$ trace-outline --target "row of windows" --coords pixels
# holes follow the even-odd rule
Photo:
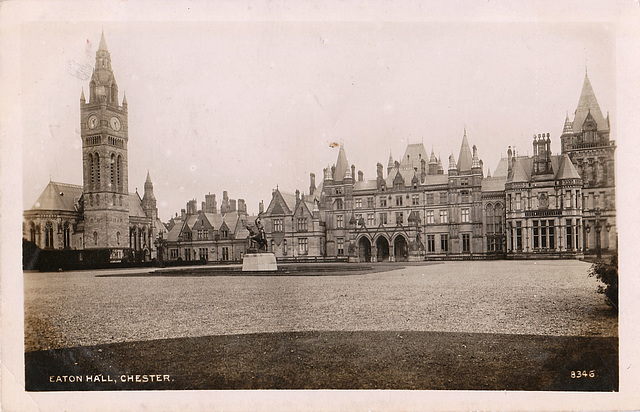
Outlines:
[[[425,204],[430,205],[456,203],[458,199],[458,193],[438,192],[440,193],[429,193],[425,194]],[[409,199],[412,206],[420,205],[420,194],[412,194],[410,198],[409,195],[396,195],[394,198],[385,196],[381,196],[379,199],[379,207],[387,207],[389,199],[394,199],[395,206],[403,206],[405,202],[404,198]],[[470,203],[471,195],[467,189],[459,192],[459,199],[461,203]],[[344,208],[344,202],[340,199],[336,199],[335,204],[335,210],[341,210]],[[367,197],[366,202],[367,208],[374,208],[374,197]],[[355,198],[355,208],[359,209],[363,207],[363,198]],[[410,204],[408,200],[406,204]]]
[[[299,232],[304,232],[308,231],[308,222],[307,218],[297,218],[296,223],[296,230]],[[283,232],[284,230],[283,219],[272,219],[273,227],[273,232]]]
[[[122,155],[111,154],[109,167],[110,171],[110,179],[109,184],[112,189],[118,188],[118,190],[122,191],[123,185],[123,164]],[[100,188],[101,180],[101,176],[100,155],[97,153],[91,154],[90,152],[88,160],[89,164],[90,184],[91,188]]]
[[[555,238],[556,231],[554,220],[532,220],[533,232],[533,249],[556,249]],[[523,250],[523,228],[522,221],[515,221],[515,227],[509,228],[510,237],[509,246],[511,250]],[[566,219],[565,236],[565,249],[572,249],[577,248],[578,244],[578,232],[572,219]]]
[[[426,223],[429,224],[437,224],[435,223],[445,224],[449,223],[449,217],[448,210],[439,210],[439,220],[437,223],[435,211],[430,210],[426,212]],[[470,223],[470,208],[461,208],[461,223]],[[336,229],[344,228],[344,215],[336,215]],[[395,212],[395,220],[396,224],[404,224],[404,212]],[[387,212],[379,213],[379,223],[384,225],[388,223],[387,216],[388,216]],[[366,224],[369,226],[375,225],[374,213],[367,214]],[[364,224],[363,215],[361,214],[357,214],[355,215],[358,226]],[[502,217],[500,214],[499,228],[501,232]]]
[[[556,196],[542,193],[536,196],[527,196],[520,193],[511,194],[507,194],[507,210],[541,209],[554,208],[558,208],[562,209],[567,208],[578,208],[578,199],[580,195],[580,190],[571,190],[562,195]],[[556,199],[550,199],[552,196]]]

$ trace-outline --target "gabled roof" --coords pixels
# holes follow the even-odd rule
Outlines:
[[[221,214],[213,213],[205,213],[207,212],[203,213],[204,217],[208,220],[209,224],[212,226],[213,230],[219,230],[221,224],[223,220],[223,218]]]
[[[482,180],[482,186],[481,191],[484,192],[500,191],[504,191],[505,187],[506,180],[506,176],[499,177],[495,177],[485,178]]]
[[[517,158],[513,167],[511,176],[507,180],[507,181],[515,183],[529,182],[531,178],[530,174],[532,166],[532,159],[528,158]]]
[[[465,130],[462,142],[457,164],[458,171],[466,171],[471,170],[472,166],[472,155],[466,134],[466,128]]]
[[[56,182],[49,182],[31,209],[32,211],[39,210],[62,211],[75,212],[77,211],[76,204],[82,195],[82,186]]]
[[[581,132],[583,124],[589,112],[590,112],[597,124],[598,130],[600,131],[609,129],[608,124],[603,116],[587,74],[586,73],[580,97],[575,113],[573,124],[573,132],[577,133]]]
[[[167,235],[167,241],[171,242],[175,242],[179,240],[179,236],[182,230],[182,224],[177,222],[169,231]]]
[[[422,142],[417,144],[408,144],[404,154],[400,163],[400,169],[409,169],[412,171],[416,170],[419,171],[421,170],[421,160],[429,161],[426,151]]]
[[[571,161],[566,153],[561,156],[559,163],[559,167],[557,168],[556,179],[579,179],[581,178]]]
[[[272,198],[266,210],[265,211],[265,215],[290,215],[292,211],[295,206],[295,195],[287,194],[282,193],[279,189],[275,189],[272,195]],[[291,199],[293,196],[293,202]],[[291,203],[291,206],[288,204]]]
[[[410,186],[413,178],[417,172],[412,169],[408,168],[393,168],[389,173],[386,179],[385,179],[387,187],[393,187],[394,180],[398,177],[398,174],[403,178],[405,186]]]
[[[504,157],[502,157],[499,162],[493,173],[493,177],[502,177],[506,178],[508,174],[508,159]]]
[[[129,193],[128,197],[129,201],[129,217],[147,217],[142,208],[142,201],[139,196],[137,192],[133,193]]]

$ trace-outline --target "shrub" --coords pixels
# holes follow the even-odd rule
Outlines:
[[[611,258],[610,263],[606,263],[603,259],[598,261],[592,265],[589,272],[589,276],[595,276],[604,285],[599,285],[597,292],[605,295],[606,303],[618,310],[618,257],[616,252]]]

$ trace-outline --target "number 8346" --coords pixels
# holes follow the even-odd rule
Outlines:
[[[571,371],[571,378],[573,379],[586,378],[594,378],[596,375],[595,370],[591,370],[587,372],[586,370],[578,370],[576,371]]]

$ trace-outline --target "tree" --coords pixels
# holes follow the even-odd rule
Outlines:
[[[595,276],[604,285],[599,285],[597,292],[605,295],[606,303],[618,310],[618,256],[616,252],[611,258],[610,263],[606,263],[603,259],[598,261],[592,265],[589,272],[589,276]]]

